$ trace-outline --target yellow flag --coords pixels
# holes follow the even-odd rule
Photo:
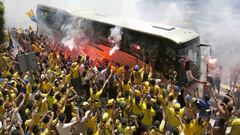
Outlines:
[[[30,9],[27,13],[26,11],[26,15],[29,16],[30,19],[34,22],[36,22],[36,19],[34,13],[32,9]]]

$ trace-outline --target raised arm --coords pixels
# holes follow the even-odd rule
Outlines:
[[[18,112],[23,106],[26,98],[26,94],[22,94],[23,98],[20,104],[16,109],[17,110],[14,110]]]
[[[109,81],[113,74],[112,70],[109,76],[104,83],[101,90],[103,90],[106,86],[106,85]]]
[[[232,99],[233,102],[232,103],[234,107],[237,107],[237,101],[236,97],[232,91],[230,89],[229,92],[227,95],[228,96]]]
[[[216,104],[216,106],[218,110],[221,114],[226,114],[225,110],[223,109],[219,102],[214,93],[210,90],[210,92],[212,95]]]

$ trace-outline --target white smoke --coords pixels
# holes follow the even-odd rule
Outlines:
[[[61,32],[64,34],[61,40],[61,42],[64,46],[69,48],[70,51],[73,51],[73,49],[77,50],[79,56],[80,52],[82,54],[84,54],[83,49],[85,44],[89,43],[90,39],[93,35],[93,29],[91,23],[86,21],[86,20],[76,17],[73,16],[61,26]]]
[[[113,53],[116,53],[114,52],[120,49],[120,42],[122,38],[122,32],[120,27],[116,26],[115,27],[110,29],[110,33],[109,37],[108,37],[112,44],[114,45],[112,49],[110,50],[109,54],[111,57]]]

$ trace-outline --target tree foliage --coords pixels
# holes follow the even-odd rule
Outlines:
[[[4,41],[4,36],[5,38],[4,33],[4,21],[5,23],[4,16],[5,8],[3,2],[0,2],[0,43],[3,43]]]

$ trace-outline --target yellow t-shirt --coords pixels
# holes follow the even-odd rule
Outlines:
[[[150,129],[149,135],[163,135],[163,133],[158,130],[156,130],[152,129],[151,131]]]
[[[73,75],[72,73],[73,76],[73,79],[78,78],[79,78],[79,65],[78,65],[74,68],[72,68]]]
[[[53,106],[55,100],[55,96],[48,96],[47,99],[48,104],[50,108],[52,108],[52,104]]]
[[[143,94],[147,94],[150,93],[150,87],[144,87],[142,90]]]
[[[39,113],[40,115],[44,115],[48,110],[47,98],[45,98],[42,100],[42,104],[41,102]]]
[[[87,130],[89,128],[93,129],[93,133],[95,133],[97,131],[96,124],[97,117],[95,116],[93,116],[89,118],[86,120],[86,124]]]
[[[122,135],[132,135],[135,130],[136,132],[136,127],[134,126],[130,126],[122,127],[121,123],[118,127],[119,132],[122,133],[124,134]]]
[[[3,116],[5,112],[5,110],[4,105],[1,105],[0,108],[0,115]]]
[[[203,124],[203,126],[198,124],[197,120],[194,119],[191,123],[192,124],[191,127],[191,133],[195,135],[202,135],[207,127],[209,122],[206,122],[206,120]]]
[[[133,99],[133,103],[132,108],[133,106],[133,112],[135,115],[143,113],[142,112],[142,106],[141,102],[138,106],[136,103],[135,99]]]
[[[124,92],[131,92],[132,90],[131,89],[130,82],[129,82],[126,84],[125,85],[122,81],[122,88]]]
[[[160,88],[158,85],[154,85],[156,86],[151,86],[150,89],[153,89],[154,95],[158,95],[160,92],[161,96],[163,94],[163,90],[161,89]]]
[[[7,70],[5,70],[1,73],[6,77],[9,75],[11,75],[9,71]]]
[[[130,103],[130,97],[126,98],[122,97],[121,98],[117,98],[117,102],[119,103],[124,101],[126,104],[127,105],[131,104]]]
[[[40,125],[40,128],[43,129],[47,129],[48,128],[48,124],[47,123],[43,123],[43,121]]]
[[[141,83],[143,78],[142,77],[143,69],[142,69],[138,71],[133,71],[134,80],[134,84],[140,84]]]
[[[19,77],[19,73],[17,72],[16,72],[13,74],[13,78],[16,79]]]
[[[66,75],[65,78],[65,83],[70,83],[71,78],[71,74],[70,73]]]
[[[232,120],[231,125],[232,129],[231,130],[230,135],[239,135],[240,133],[240,118],[236,118]]]
[[[49,82],[44,81],[42,85],[42,88],[47,91],[49,91],[51,87],[51,83]]]
[[[173,126],[174,127],[178,127],[180,124],[180,122],[175,115],[177,114],[174,109],[175,108],[170,107],[166,107],[163,109],[166,109],[166,117],[167,115],[169,125]],[[184,112],[184,108],[183,108],[179,110],[178,115],[181,117],[179,118],[183,118]]]
[[[180,127],[181,131],[183,131],[184,135],[193,135],[191,128],[192,130],[192,124],[193,126],[192,122],[188,124],[183,124],[182,126],[184,127]]]
[[[90,95],[93,100],[97,100],[98,102],[100,95],[101,97],[101,95],[103,91],[103,89],[100,89],[102,90],[95,92],[97,93],[93,93],[93,91],[91,87],[90,90]]]
[[[153,118],[156,114],[155,110],[152,108],[149,110],[145,107],[143,105],[143,110],[142,108],[143,112],[142,110],[144,116],[142,120],[142,123],[147,126],[151,126],[153,121]]]
[[[30,83],[29,82],[26,86],[26,94],[29,95],[30,95],[31,91],[32,93],[32,88]]]

